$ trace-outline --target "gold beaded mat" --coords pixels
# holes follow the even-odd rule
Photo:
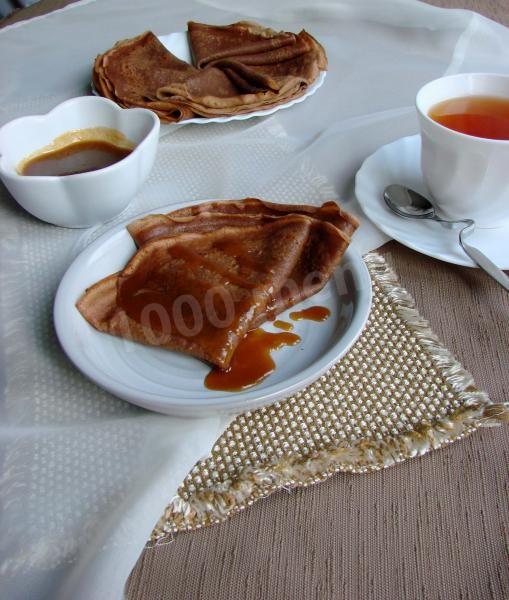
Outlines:
[[[441,447],[465,436],[481,425],[498,423],[509,419],[509,404],[492,404],[486,394],[477,389],[471,376],[441,344],[415,309],[413,299],[399,284],[395,276],[380,255],[371,252],[365,258],[373,283],[373,304],[369,319],[363,333],[347,355],[310,386],[277,404],[238,415],[217,441],[209,457],[195,465],[182,484],[153,532],[151,543],[163,543],[178,531],[190,530],[220,522],[276,490],[318,483],[338,471],[362,473],[383,468]]]

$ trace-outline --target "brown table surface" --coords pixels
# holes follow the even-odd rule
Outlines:
[[[476,600],[509,598],[509,426],[480,431],[448,448],[402,464],[382,472],[366,475],[337,475],[325,482],[306,489],[274,494],[224,524],[178,537],[173,543],[144,551],[128,582],[127,594],[130,600],[177,599],[231,600],[316,599],[381,600]],[[506,401],[509,396],[509,297],[480,271],[457,267],[426,258],[392,241],[382,249],[436,333],[456,354],[494,401]],[[427,0],[437,6],[473,9],[509,26],[509,0]],[[0,26],[65,6],[70,0],[42,0],[39,4],[16,13],[2,22]]]

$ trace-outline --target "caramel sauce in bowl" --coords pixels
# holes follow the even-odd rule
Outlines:
[[[114,129],[101,127],[79,130],[67,132],[58,137],[47,146],[36,151],[21,161],[17,168],[18,174],[26,176],[53,176],[60,177],[81,174],[95,171],[109,167],[127,157],[135,149],[135,144],[129,140],[120,132]]]
[[[16,201],[28,212],[42,220],[55,225],[77,228],[89,227],[109,220],[124,210],[148,176],[154,162],[158,144],[160,123],[158,118],[152,111],[144,109],[122,109],[106,98],[86,96],[67,100],[45,115],[28,116],[13,120],[0,128],[0,177]],[[92,154],[101,160],[83,169],[79,167],[59,173],[55,168],[58,162],[70,148],[74,160],[87,146],[90,151],[94,145],[96,150],[88,154],[88,161]],[[44,163],[51,170],[44,172],[27,172],[38,163],[39,167]],[[105,162],[105,147],[110,158]],[[99,145],[103,150],[97,152]]]

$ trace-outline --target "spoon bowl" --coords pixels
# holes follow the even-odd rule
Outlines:
[[[465,219],[454,221],[446,220],[437,216],[433,204],[426,198],[414,190],[398,184],[393,184],[386,187],[383,194],[384,201],[391,210],[403,218],[412,219],[427,219],[451,225],[459,224],[464,225],[459,233],[459,242],[464,251],[473,261],[505,289],[509,292],[509,277],[501,270],[486,256],[479,250],[466,242],[466,238],[473,232],[475,224],[472,219]]]
[[[402,217],[420,219],[429,219],[435,217],[435,209],[429,200],[414,190],[397,184],[393,184],[386,187],[384,191],[384,199],[389,208]]]

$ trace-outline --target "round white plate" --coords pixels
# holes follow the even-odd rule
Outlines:
[[[369,219],[386,234],[412,249],[432,257],[454,264],[471,267],[477,266],[463,251],[459,243],[459,228],[445,226],[432,221],[403,219],[387,208],[383,198],[383,190],[388,184],[398,183],[408,186],[425,195],[429,195],[422,178],[420,164],[421,147],[419,135],[402,138],[380,148],[372,155],[366,159],[356,176],[355,192],[362,209]],[[501,269],[509,269],[509,227],[489,229],[477,229],[468,238],[468,243],[482,251]]]
[[[366,322],[371,307],[371,282],[369,273],[359,253],[350,246],[333,278],[320,293],[300,304],[298,309],[315,305],[327,306],[331,311],[329,319],[321,323],[306,321],[293,322],[295,331],[302,339],[298,345],[273,352],[276,370],[258,385],[244,391],[232,393],[208,390],[202,383],[210,368],[204,363],[181,353],[146,346],[101,333],[92,328],[76,309],[75,304],[86,288],[102,278],[123,268],[135,251],[135,245],[123,223],[96,240],[75,259],[64,276],[57,291],[54,308],[54,319],[57,335],[64,350],[73,363],[90,379],[111,393],[132,403],[155,411],[182,416],[202,416],[219,413],[233,413],[272,403],[307,385],[314,380],[347,352],[360,334]],[[163,207],[149,212],[168,212],[186,205],[182,204]],[[266,330],[279,331],[269,324],[265,324]],[[278,318],[290,320],[286,312]]]
[[[232,121],[244,120],[256,117],[261,117],[270,115],[280,110],[288,108],[303,101],[314,94],[318,88],[322,86],[326,76],[326,71],[321,71],[315,82],[309,86],[305,93],[301,96],[286,103],[273,107],[244,114],[225,117],[204,118],[200,117],[184,120],[180,122],[171,124],[167,123],[162,124],[162,127],[172,127],[192,123],[200,124],[217,123],[226,123]],[[169,34],[158,36],[159,41],[171,52],[178,58],[188,63],[192,63],[191,51],[189,45],[187,32],[175,32]],[[92,83],[92,92],[97,95],[97,93]]]

